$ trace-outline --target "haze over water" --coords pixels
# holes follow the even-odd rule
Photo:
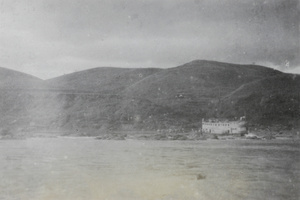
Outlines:
[[[140,141],[136,140],[116,141],[104,141],[91,138],[34,138],[23,140],[0,140],[0,199],[11,200],[18,199],[27,200],[47,200],[51,199],[66,200],[94,200],[161,200],[238,199],[299,199],[300,175],[299,141],[285,140],[261,141],[238,140],[220,141],[215,140],[201,141]],[[196,179],[201,174],[204,178]]]

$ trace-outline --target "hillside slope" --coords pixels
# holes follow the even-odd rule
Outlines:
[[[269,77],[281,74],[281,72],[269,68],[250,65],[238,65],[208,61],[199,61],[194,61],[178,67],[167,69],[146,78],[127,88],[124,94],[128,96],[141,97],[153,100],[157,102],[168,100],[167,104],[169,105],[171,100],[178,98],[184,99],[195,98],[212,99],[221,97],[236,89],[243,84]]]
[[[223,98],[219,106],[219,115],[224,116],[236,116],[247,115],[248,120],[255,124],[270,125],[281,124],[287,127],[300,127],[300,76],[292,74],[282,74],[246,84],[242,86],[227,96]]]
[[[135,69],[104,67],[99,68],[95,68],[78,72],[73,73],[55,78],[44,81],[51,88],[64,90],[69,90],[91,92],[102,92],[110,94],[115,94],[119,92],[129,86],[145,78],[162,70],[163,69],[146,68],[148,69]]]

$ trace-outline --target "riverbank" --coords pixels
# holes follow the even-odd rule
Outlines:
[[[96,136],[96,139],[103,140],[123,140],[127,139],[148,140],[213,140],[224,140],[247,139],[265,140],[280,139],[300,139],[300,135],[299,132],[293,133],[295,132],[289,132],[284,134],[282,133],[275,133],[264,131],[257,132],[253,132],[246,134],[237,134],[233,135],[227,134],[208,134],[196,132],[178,133],[159,132],[151,131],[112,131],[110,132],[101,133],[99,136]]]
[[[0,135],[0,139],[6,139],[10,140],[17,139],[36,138],[34,137],[42,138],[61,137],[59,136],[70,137],[88,137],[95,138],[99,140],[124,140],[128,139],[145,140],[191,140],[189,141],[196,140],[209,140],[214,139],[225,140],[248,139],[264,140],[281,139],[300,139],[300,131],[287,131],[275,132],[267,130],[257,130],[250,132],[247,134],[233,134],[235,135],[227,134],[214,134],[202,133],[198,131],[182,132],[156,131],[140,131],[136,130],[128,131],[124,131],[120,130],[116,131],[111,130],[107,131],[102,131],[104,130],[98,132],[94,131],[63,131],[58,130],[52,131],[47,131],[43,130],[41,131],[12,131],[8,134]]]

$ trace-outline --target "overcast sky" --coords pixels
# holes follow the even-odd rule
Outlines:
[[[300,73],[299,28],[299,0],[137,0],[0,0],[0,66],[24,72],[45,79],[76,71],[103,66],[128,67],[157,67],[161,68],[174,67],[196,59],[203,59],[245,64],[254,63],[276,68],[281,70]]]

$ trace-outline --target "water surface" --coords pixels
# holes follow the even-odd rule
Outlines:
[[[295,199],[299,199],[300,173],[299,143],[291,140],[256,141],[248,140],[235,140],[219,141],[215,140],[203,141],[140,141],[136,140],[112,141],[96,140],[92,138],[34,138],[23,140],[0,140],[0,199],[9,200],[15,199],[30,200],[88,200],[165,200],[236,199]],[[197,175],[202,175],[202,179],[197,179]]]

